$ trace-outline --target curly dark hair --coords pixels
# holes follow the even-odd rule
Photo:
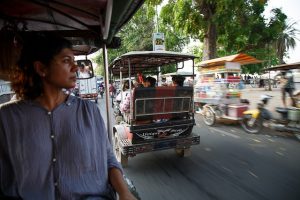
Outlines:
[[[177,85],[182,87],[184,83],[185,77],[181,75],[176,75],[172,77],[172,81],[176,83]]]
[[[145,80],[149,82],[150,84],[149,88],[150,87],[155,87],[156,85],[156,79],[150,76],[148,76]]]
[[[39,61],[48,67],[54,57],[55,56],[60,53],[62,49],[67,48],[72,48],[71,42],[63,38],[53,34],[44,34],[32,33],[23,36],[23,46],[20,58],[14,72],[11,76],[12,87],[16,94],[17,98],[24,99],[30,99],[32,100],[40,96],[43,92],[42,80],[35,70],[33,65],[35,61]]]

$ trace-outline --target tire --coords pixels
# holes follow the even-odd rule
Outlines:
[[[246,115],[244,116],[243,117],[241,123],[242,128],[246,131],[245,132],[253,134],[259,133],[263,127],[263,121],[261,117],[257,118],[254,122],[252,122],[253,118],[251,116],[247,115]]]
[[[120,141],[119,137],[117,133],[116,132],[114,137],[113,144],[114,151],[116,158],[120,164],[121,164],[123,168],[124,167],[128,166],[128,156],[126,156],[123,154],[122,153],[120,145]]]
[[[216,121],[216,117],[214,113],[211,108],[208,108],[206,107],[203,112],[203,119],[206,125],[211,126],[213,126],[214,125]]]
[[[182,157],[187,157],[191,155],[191,151],[190,146],[189,148],[183,149],[175,149],[175,151],[177,155],[177,156]]]

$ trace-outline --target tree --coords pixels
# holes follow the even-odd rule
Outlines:
[[[96,60],[100,58],[100,56],[98,56],[94,59],[93,60],[96,64],[97,62],[97,65],[94,71],[95,71],[95,74],[98,75],[104,76],[104,69],[103,65],[99,65],[99,62],[101,61]]]
[[[156,33],[154,19],[156,12],[155,6],[161,3],[161,0],[149,0],[140,9],[131,20],[131,21],[124,26],[120,31],[118,35],[122,40],[122,46],[118,49],[108,49],[108,55],[109,63],[119,56],[130,51],[150,51],[153,49],[152,44],[152,35],[155,31]],[[165,41],[166,49],[170,51],[178,51],[180,52],[187,43],[188,39],[188,36],[172,31],[173,27],[169,26],[163,26],[162,23],[158,26],[160,27],[159,32],[165,33]],[[104,73],[102,62],[103,62],[102,53],[102,52],[96,57],[95,61],[101,69],[99,73],[103,75]],[[162,74],[174,72],[176,69],[175,65],[171,65],[160,69]],[[156,69],[147,71],[150,74],[156,73]]]
[[[120,31],[118,35],[122,40],[121,48],[117,49],[108,49],[108,62],[111,63],[114,59],[123,54],[133,50],[137,51],[141,51],[152,50],[152,34],[155,28],[154,25],[154,18],[155,12],[153,6],[149,6],[145,3],[138,12],[134,16]],[[97,56],[96,55],[95,61],[101,69],[97,71],[103,76],[104,72],[102,63],[103,63],[102,51],[101,50]]]
[[[290,48],[294,49],[296,45],[296,41],[297,39],[296,35],[299,34],[299,30],[295,29],[294,27],[296,24],[296,22],[285,22],[283,26],[283,30],[282,31],[279,35],[275,43],[276,47],[276,53],[278,57],[279,61],[279,64],[283,64],[285,63],[283,59],[287,54],[287,53]]]

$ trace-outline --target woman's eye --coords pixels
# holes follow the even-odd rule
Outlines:
[[[70,63],[70,59],[64,59],[63,62],[67,64]]]

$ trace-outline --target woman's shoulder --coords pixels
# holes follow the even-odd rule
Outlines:
[[[26,104],[24,102],[26,101],[22,100],[10,100],[10,101],[0,104],[0,111],[1,113],[10,111],[18,109],[21,107],[26,106]]]
[[[68,102],[69,100],[71,104],[72,102],[85,109],[89,109],[91,110],[98,109],[98,108],[97,104],[93,101],[87,99],[83,99],[75,96],[70,96],[68,100]]]

